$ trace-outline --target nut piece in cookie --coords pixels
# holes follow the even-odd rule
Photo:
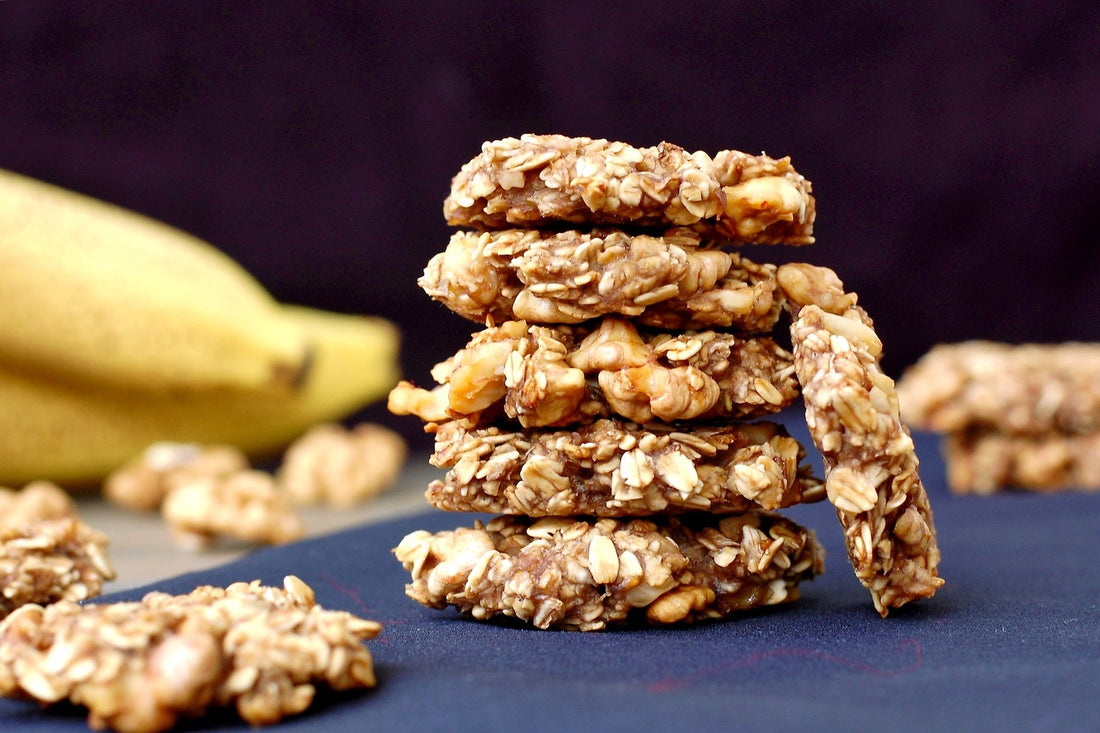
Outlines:
[[[823,552],[812,533],[777,515],[753,511],[729,516],[698,515],[676,518],[582,520],[562,517],[497,517],[487,524],[432,534],[422,530],[407,535],[393,552],[413,577],[405,592],[423,605],[436,608],[452,606],[481,620],[497,616],[513,617],[538,627],[590,631],[636,619],[658,625],[727,617],[744,610],[793,601],[798,598],[798,585],[823,571]]]

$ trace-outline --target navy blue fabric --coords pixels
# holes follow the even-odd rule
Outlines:
[[[157,583],[154,589],[183,593],[202,583],[221,585],[256,578],[277,585],[286,573],[296,573],[315,589],[319,603],[384,622],[383,634],[368,643],[376,662],[380,685],[369,692],[322,697],[309,712],[282,725],[289,730],[501,730],[559,731],[583,726],[590,730],[753,730],[813,726],[820,729],[959,730],[1096,730],[1100,679],[1100,582],[1095,555],[1100,495],[1007,493],[989,498],[951,496],[945,491],[936,437],[917,434],[923,474],[933,502],[943,556],[941,573],[948,581],[934,599],[918,602],[880,619],[847,564],[838,523],[826,503],[785,512],[815,530],[827,549],[827,573],[805,586],[798,604],[693,627],[643,628],[596,633],[539,631],[509,623],[482,623],[420,606],[402,595],[407,576],[390,551],[408,531],[451,529],[473,518],[434,511],[256,553],[226,566]],[[0,730],[83,730],[83,712],[66,706],[42,713],[34,704],[0,700]],[[202,721],[203,730],[245,728],[229,714]],[[147,588],[109,596],[109,600],[138,598]]]

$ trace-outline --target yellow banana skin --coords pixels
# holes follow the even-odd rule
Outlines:
[[[398,379],[399,334],[393,324],[383,319],[330,313],[300,307],[282,306],[276,309],[276,319],[305,334],[312,345],[310,365],[298,387],[281,392],[228,388],[154,393],[106,386],[91,387],[43,377],[11,366],[0,366],[0,485],[18,486],[35,479],[49,479],[68,486],[95,485],[110,472],[157,441],[230,443],[254,457],[275,453],[316,422],[339,419],[384,396]]]
[[[0,364],[78,384],[107,384],[132,390],[173,391],[216,388],[277,391],[290,389],[307,361],[307,345],[301,332],[276,316],[277,303],[254,278],[230,258],[202,241],[169,226],[103,202],[0,169]]]

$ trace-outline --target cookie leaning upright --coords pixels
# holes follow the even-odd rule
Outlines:
[[[802,387],[809,430],[825,461],[826,492],[844,529],[848,554],[858,579],[869,591],[875,606],[881,615],[914,599],[932,596],[944,581],[937,575],[940,554],[927,495],[918,471],[918,461],[911,436],[902,423],[895,383],[882,371],[879,362],[883,346],[869,317],[831,270],[798,264],[781,266],[778,276],[797,316],[791,327],[795,369]]]

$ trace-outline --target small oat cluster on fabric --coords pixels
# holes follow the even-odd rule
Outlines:
[[[900,420],[894,386],[877,365],[882,347],[871,322],[834,272],[807,264],[758,264],[736,250],[742,244],[811,245],[816,206],[809,182],[785,159],[731,151],[691,153],[669,142],[643,149],[619,142],[554,135],[526,135],[490,142],[454,176],[443,214],[456,231],[443,251],[431,258],[418,284],[430,297],[482,327],[459,352],[435,365],[431,389],[403,381],[389,394],[390,411],[419,417],[436,440],[431,462],[447,473],[428,487],[427,500],[441,510],[499,514],[490,522],[442,533],[413,532],[394,551],[413,578],[406,593],[429,607],[452,606],[476,618],[510,615],[542,628],[598,629],[635,619],[666,623],[725,617],[739,610],[797,600],[799,583],[823,571],[823,553],[813,533],[771,512],[826,497],[836,506],[854,568],[881,614],[939,588],[935,533],[911,440]],[[813,441],[825,458],[825,479],[815,478],[805,463],[805,448],[768,419],[802,394]]]
[[[86,525],[79,517],[75,503],[68,493],[50,482],[35,481],[18,490],[0,488],[0,619],[27,604],[48,604],[64,600],[80,602],[101,594],[105,583],[115,578],[115,571],[107,552],[109,541],[106,535]]]
[[[1100,491],[1100,344],[1081,342],[1011,344],[978,340],[937,345],[904,373],[898,385],[903,417],[913,428],[941,433],[949,487],[957,493],[990,494],[1006,488],[1040,491],[1073,490]]]

